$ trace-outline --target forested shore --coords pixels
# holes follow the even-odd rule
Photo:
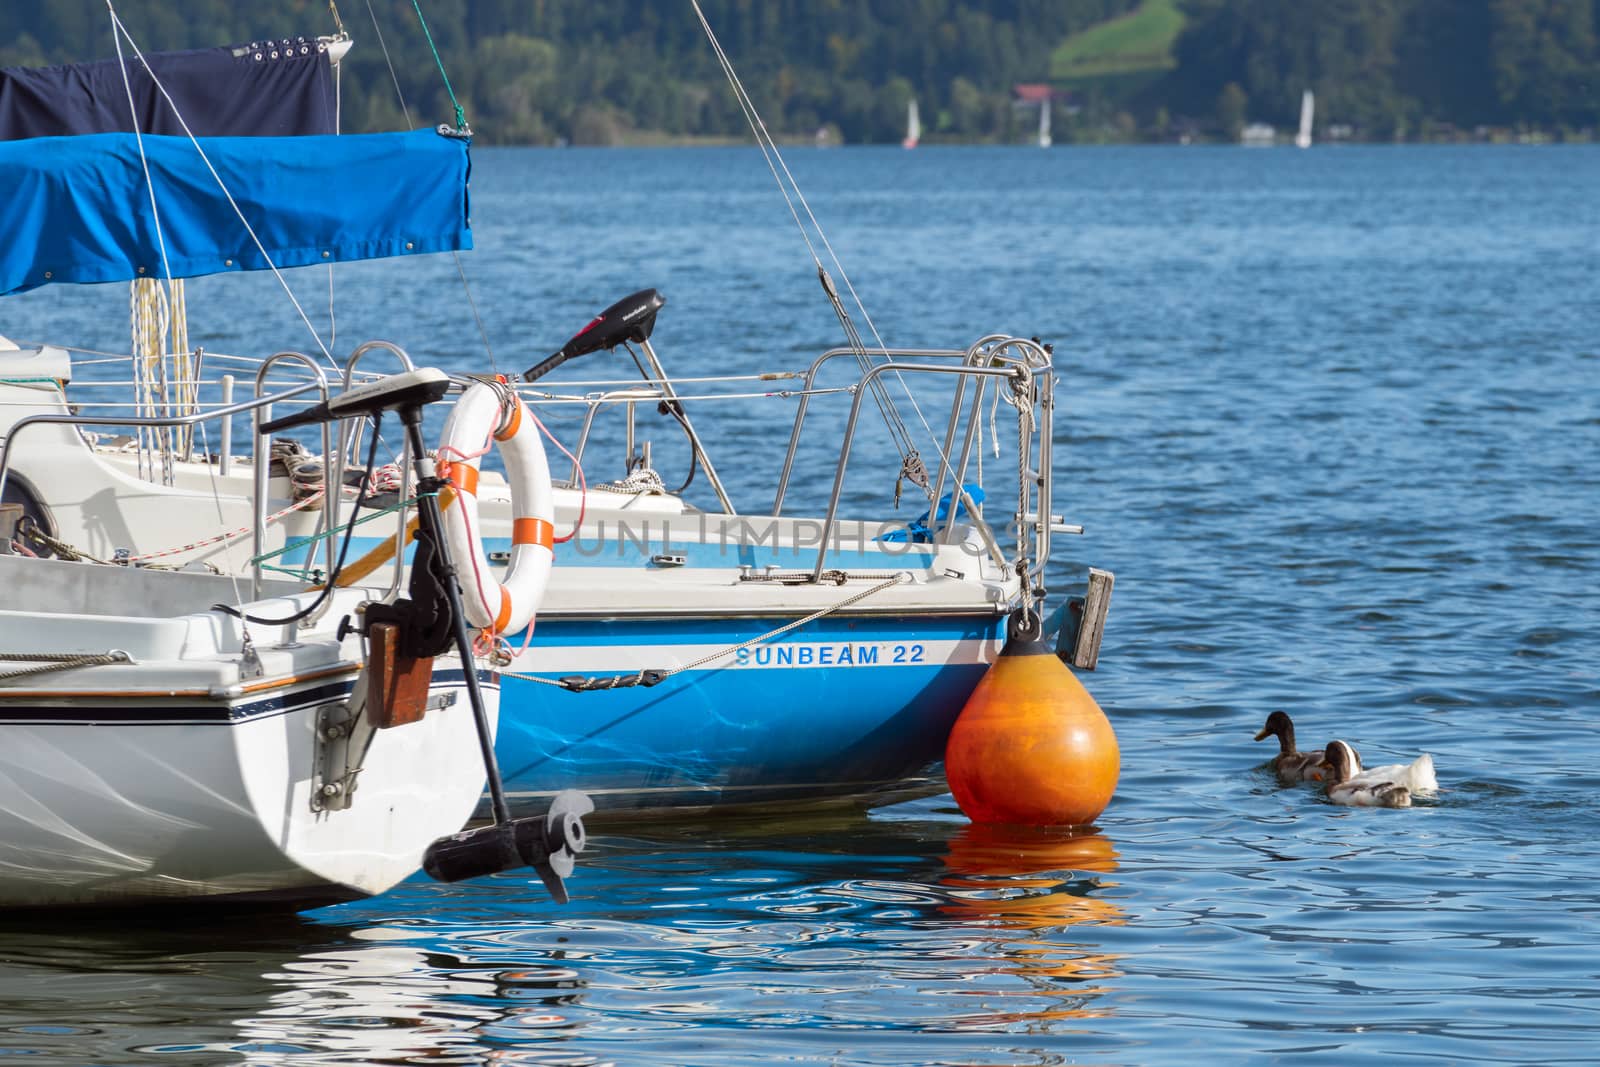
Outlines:
[[[1233,140],[1247,121],[1292,127],[1305,89],[1316,91],[1319,121],[1352,140],[1503,138],[1591,139],[1600,123],[1600,0],[998,0],[702,0],[702,7],[769,127],[782,137],[852,143],[893,143],[904,135],[908,102],[919,101],[924,142],[983,143],[1027,139],[1037,121],[1037,102],[1020,98],[1016,87],[1050,85],[1056,141]],[[494,143],[643,143],[741,139],[746,124],[688,0],[435,0],[419,5],[451,88],[480,139]],[[336,31],[343,25],[357,41],[341,84],[346,129],[382,129],[451,119],[454,109],[412,0],[254,0],[119,0],[117,11],[143,49],[169,50]],[[105,58],[115,55],[105,0],[54,0],[0,9],[0,65],[33,65]],[[1165,15],[1166,37],[1136,38],[1146,15]]]

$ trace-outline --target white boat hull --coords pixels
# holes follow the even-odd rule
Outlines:
[[[166,721],[125,721],[129,708],[38,707],[26,713],[50,721],[22,722],[15,706],[0,711],[0,902],[10,906],[125,904],[196,897],[290,897],[304,901],[349,899],[383,892],[418,869],[426,844],[462,828],[478,798],[478,784],[441,799],[435,785],[454,771],[481,780],[481,766],[463,692],[455,707],[432,712],[421,722],[377,733],[349,810],[312,810],[317,712],[330,702],[348,699],[349,682],[224,706],[196,722],[190,709],[145,706],[138,714],[173,715]]]
[[[198,898],[277,898],[316,903],[382,893],[419,869],[427,845],[460,829],[470,818],[486,777],[459,661],[440,660],[429,691],[429,711],[417,722],[355,733],[359,745],[330,745],[326,727],[363,706],[358,639],[333,636],[341,612],[286,645],[272,645],[282,628],[252,628],[260,674],[240,656],[239,622],[217,612],[152,619],[73,613],[68,577],[92,574],[109,612],[128,594],[155,588],[180,599],[185,586],[219,585],[224,579],[0,556],[0,581],[24,600],[38,600],[37,589],[55,589],[63,611],[0,611],[0,647],[9,654],[8,670],[46,653],[86,654],[121,648],[132,662],[100,663],[0,679],[0,906],[129,905]],[[498,684],[483,686],[491,717],[498,707]],[[280,614],[295,601],[269,600],[256,609]],[[360,592],[342,593],[336,609],[353,606]]]

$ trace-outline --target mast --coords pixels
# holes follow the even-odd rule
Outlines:
[[[1303,94],[1299,129],[1295,139],[1296,146],[1303,149],[1311,147],[1314,109],[1314,97],[1312,91],[1308,89]]]

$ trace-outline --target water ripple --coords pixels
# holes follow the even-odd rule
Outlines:
[[[1096,834],[1014,834],[967,827],[948,795],[873,813],[598,828],[563,909],[521,875],[461,887],[412,882],[385,898],[282,921],[258,916],[9,921],[0,971],[0,1051],[28,1063],[465,1064],[1177,1064],[1273,1060],[1589,1064],[1600,1046],[1600,892],[1593,889],[1600,717],[1600,419],[1595,416],[1594,280],[1600,276],[1599,149],[1349,149],[1303,153],[1147,149],[794,153],[791,162],[890,344],[964,344],[994,327],[1054,338],[1062,384],[1056,507],[1091,535],[1055,545],[1051,595],[1077,591],[1085,564],[1119,575],[1099,671],[1084,677],[1119,731],[1123,778]],[[799,366],[837,339],[833,313],[795,278],[803,259],[753,152],[475,151],[473,278],[502,371],[542,357],[615,297],[650,283],[671,296],[654,338],[669,366],[686,374]],[[419,361],[482,372],[475,324],[439,295],[457,280],[451,261],[411,260],[340,267],[340,337],[396,336]],[[1372,764],[1434,754],[1442,790],[1410,810],[1353,810],[1273,779],[1252,736],[1270,709],[1289,709],[1307,746],[1348,738]],[[191,289],[191,335],[209,349],[261,353],[298,345],[298,318],[241,274]],[[127,341],[99,286],[11,297],[7,332],[111,349]],[[702,435],[753,460],[725,471],[735,500],[767,499],[775,401],[696,410]],[[844,408],[820,402],[794,506],[821,510]],[[852,508],[885,510],[894,468],[879,429],[845,495]],[[326,274],[292,275],[307,307],[326,306]],[[596,432],[594,456],[621,455],[614,426]],[[664,467],[683,460],[658,440]]]

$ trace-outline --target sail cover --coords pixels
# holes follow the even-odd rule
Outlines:
[[[336,97],[326,40],[298,37],[251,44],[147,55],[151,69],[173,100],[170,105],[137,57],[128,57],[126,85],[121,64],[112,60],[39,68],[0,68],[0,140],[135,131],[134,116],[139,132],[178,136],[185,133],[173,109],[174,103],[195,136],[287,136],[337,133]]]
[[[132,134],[112,133],[75,137],[47,137],[0,144],[0,296],[58,282],[106,282],[166,276],[149,191],[153,185],[168,265],[174,278],[270,267],[194,145],[187,137],[143,137],[151,182],[147,185],[138,143]],[[199,143],[276,267],[470,249],[467,196],[468,142],[429,130],[407,132],[339,136],[202,138]]]

